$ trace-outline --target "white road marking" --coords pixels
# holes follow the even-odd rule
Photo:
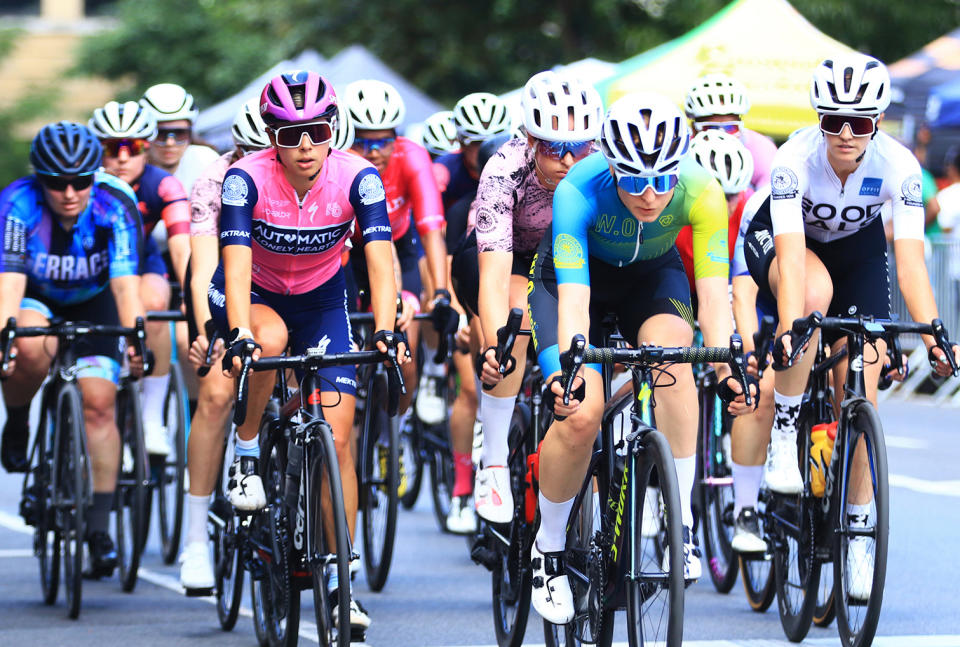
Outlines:
[[[684,640],[684,647],[842,647],[839,638],[806,639],[800,643],[793,643],[786,640],[766,639],[711,640]],[[903,647],[907,644],[911,647],[960,647],[960,635],[935,635],[931,636],[898,636],[876,637],[872,643],[873,647]],[[611,647],[629,647],[627,642],[615,642]],[[529,647],[545,647],[543,643],[527,645]],[[496,647],[496,645],[475,645],[474,647]],[[664,643],[650,643],[658,647]]]
[[[960,497],[960,480],[931,481],[900,474],[889,474],[889,486],[909,489],[918,493],[955,497]]]
[[[30,558],[34,557],[34,552],[29,549],[0,549],[0,558]]]
[[[884,434],[884,440],[887,448],[910,449],[919,450],[928,448],[930,444],[926,441],[921,439],[905,436]]]

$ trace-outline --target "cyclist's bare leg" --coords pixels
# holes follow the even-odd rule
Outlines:
[[[147,338],[147,345],[154,354],[154,365],[151,376],[156,377],[166,376],[169,372],[171,351],[171,341],[168,322],[147,322],[145,327]],[[141,276],[140,294],[145,310],[167,310],[171,295],[169,281],[162,276],[154,273],[148,273]]]
[[[774,409],[773,404],[773,388],[774,378],[773,371],[769,369],[764,372],[763,377],[760,381],[760,390],[757,410],[751,414],[734,417],[731,431],[732,453],[732,459],[736,464],[750,466],[758,466],[763,465],[766,455],[766,451],[773,422]]]
[[[460,389],[452,407],[449,423],[451,448],[456,472],[460,470],[454,486],[454,496],[462,496],[470,494],[473,486],[472,471],[472,463],[468,465],[472,451],[474,423],[477,417],[478,401],[475,373],[472,359],[479,348],[479,335],[471,326],[470,352],[464,354],[458,350],[453,351],[453,362],[460,379]],[[469,469],[469,479],[462,470]],[[464,462],[458,467],[458,460]]]
[[[343,499],[349,533],[352,541],[355,535],[358,506],[358,488],[355,463],[352,448],[356,441],[353,425],[356,402],[355,396],[324,390],[321,394],[321,403],[324,408],[324,416],[333,430],[343,494]],[[329,500],[325,500],[322,504],[328,543],[332,546],[336,545],[336,541]]]
[[[116,386],[111,380],[95,377],[77,379],[82,394],[84,418],[88,449],[91,461],[93,484],[93,491],[97,493],[109,493],[115,490],[120,461],[121,442],[115,419],[116,405]]]
[[[516,369],[487,393],[496,397],[511,397],[517,395],[521,386],[526,363],[527,349],[529,342],[529,336],[523,335],[516,338],[512,355],[516,364]],[[520,308],[523,312],[521,327],[524,331],[530,329],[530,321],[527,306],[527,290],[528,278],[516,275],[510,275],[510,289],[509,302],[510,308]]]
[[[281,355],[287,347],[287,326],[277,313],[271,308],[262,304],[252,304],[251,309],[251,325],[254,338],[262,347],[261,357]],[[271,395],[276,378],[273,372],[250,373],[247,412],[244,424],[237,428],[237,437],[242,440],[253,440],[257,435],[261,416]]]
[[[198,379],[198,398],[196,411],[192,419],[188,447],[189,493],[194,496],[208,496],[213,492],[222,456],[224,435],[230,414],[234,396],[234,381],[224,377],[219,370],[212,370],[204,377]]]
[[[418,382],[417,365],[417,351],[419,343],[420,325],[419,321],[411,321],[407,329],[406,333],[408,341],[408,345],[411,355],[411,361],[403,365],[401,369],[403,376],[406,393],[400,396],[399,405],[399,412],[403,413],[407,411],[411,405],[413,397],[417,387]],[[423,328],[427,328],[432,327],[428,325]]]
[[[52,359],[56,355],[58,340],[52,337],[23,337],[15,340],[14,344],[17,353],[14,373],[2,383],[3,400],[7,408],[14,408],[28,406],[47,375]],[[23,327],[37,327],[49,325],[49,321],[39,312],[29,309],[21,309],[17,316],[17,325]]]

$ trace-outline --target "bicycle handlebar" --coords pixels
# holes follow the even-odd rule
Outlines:
[[[147,321],[172,321],[172,322],[187,321],[186,316],[179,310],[160,310],[158,311],[146,311],[146,317]]]

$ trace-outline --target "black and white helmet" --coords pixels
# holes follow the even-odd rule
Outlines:
[[[264,149],[271,145],[266,130],[266,126],[260,114],[259,102],[258,98],[252,98],[245,102],[234,119],[231,129],[231,133],[235,144],[248,149]]]
[[[405,115],[405,106],[402,98],[397,90],[390,84],[376,80],[359,80],[351,83],[347,86],[344,93],[346,105],[355,128],[365,130],[380,130],[395,129],[403,122]]]
[[[691,153],[699,164],[707,170],[716,178],[727,195],[739,194],[749,186],[753,176],[754,166],[752,155],[736,136],[715,129],[700,132],[691,140],[690,147]]]
[[[101,108],[95,109],[92,116],[88,122],[88,127],[99,139],[119,139],[123,138],[153,140],[157,134],[157,123],[152,111],[133,101],[121,102],[111,101]]]
[[[699,78],[688,90],[685,101],[685,112],[689,118],[695,120],[711,116],[732,114],[741,117],[749,111],[750,105],[746,95],[745,88],[736,80],[723,74],[709,74]]]
[[[522,89],[521,101],[525,132],[536,138],[548,141],[588,141],[599,137],[603,113],[601,97],[593,86],[574,78],[569,78],[552,71],[543,71],[531,77]]]
[[[183,88],[177,84],[167,83],[161,83],[148,88],[141,99],[140,104],[154,111],[157,122],[163,122],[181,120],[185,119],[193,123],[196,119],[199,113],[195,106],[193,97]]]
[[[331,144],[332,148],[342,151],[347,151],[352,147],[355,136],[355,130],[353,122],[349,112],[344,107],[343,102],[337,104],[336,126],[334,130],[334,138]]]
[[[679,164],[688,152],[690,136],[687,121],[677,106],[664,96],[650,92],[634,92],[619,99],[609,109],[602,125],[600,139],[601,150],[608,163],[618,172],[625,175],[650,177],[670,173],[677,173]]]
[[[453,117],[458,137],[468,141],[479,141],[510,130],[512,123],[510,111],[507,105],[495,95],[484,92],[468,94],[456,103],[453,112]]]
[[[855,52],[842,54],[823,61],[814,71],[810,92],[811,105],[819,114],[837,114],[875,116],[885,111],[891,102],[891,84],[889,74],[885,65],[875,58]]]

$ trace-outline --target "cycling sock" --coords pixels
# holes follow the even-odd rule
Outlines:
[[[802,398],[802,394],[791,396],[783,395],[774,389],[774,400],[775,410],[773,430],[772,436],[774,440],[786,441],[787,440],[794,441],[796,432],[796,423],[799,415]]]
[[[328,574],[327,585],[328,593],[332,593],[338,589],[339,585],[338,569],[336,564],[332,564],[327,567],[327,576]]]
[[[254,438],[247,440],[243,440],[238,437],[236,441],[235,456],[239,457],[246,456],[259,458],[260,454],[259,441],[259,433]]]
[[[509,452],[508,441],[509,429],[517,396],[497,397],[481,391],[480,420],[482,424],[483,438],[481,461],[484,467],[499,466],[506,466]]]
[[[88,533],[103,532],[107,532],[109,527],[109,518],[111,510],[113,506],[114,494],[113,492],[102,493],[94,491],[92,504],[87,513]]]
[[[436,355],[437,349],[432,347],[423,339],[420,347],[420,351],[423,355],[423,362],[422,375],[441,379],[445,374],[445,363],[436,364],[434,360]]]
[[[19,407],[7,406],[6,412],[8,423],[23,428],[27,427],[29,418],[30,403]]]
[[[169,373],[161,376],[147,376],[142,378],[143,387],[143,410],[145,420],[152,420],[161,421],[166,394],[170,379]]]
[[[462,497],[471,494],[473,487],[473,467],[471,454],[453,451],[455,480],[452,495]]]
[[[694,484],[696,471],[696,455],[683,458],[674,457],[674,460],[679,488],[681,509],[681,514],[682,524],[688,528],[693,529],[692,497],[692,489]]]
[[[187,494],[186,499],[188,518],[187,534],[186,543],[201,542],[205,544],[208,540],[207,527],[207,523],[210,495],[204,495],[198,496]]]
[[[733,461],[732,468],[735,501],[734,512],[734,520],[743,508],[756,507],[763,474],[763,466],[741,465]]]
[[[871,503],[860,505],[848,503],[846,505],[846,509],[849,525],[856,527],[867,527],[869,520],[869,515],[871,508]]]
[[[548,500],[541,490],[538,496],[539,507],[541,519],[536,539],[536,543],[539,550],[544,553],[559,552],[565,550],[566,536],[566,526],[574,503],[575,497],[563,502],[557,503]]]

